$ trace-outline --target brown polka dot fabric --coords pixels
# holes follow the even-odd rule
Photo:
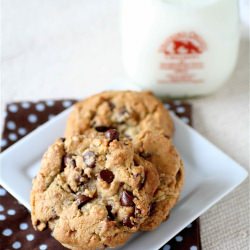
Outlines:
[[[30,218],[30,214],[27,209],[23,206],[2,187],[0,185],[0,250],[20,249],[27,250],[61,250],[66,249],[54,240],[48,229],[43,232],[36,232],[32,227]],[[57,101],[50,100],[35,102],[18,102],[8,104],[6,108],[4,128],[1,140],[1,151],[3,151],[43,123],[51,119],[56,115],[76,102],[70,99]],[[188,226],[171,240],[162,247],[161,250],[201,250],[199,227],[199,221],[197,220]],[[191,108],[190,104],[176,100],[166,102],[166,107],[177,114],[184,122],[190,125],[192,124],[191,117]]]

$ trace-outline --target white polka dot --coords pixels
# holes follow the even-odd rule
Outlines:
[[[181,119],[184,123],[188,124],[189,122],[189,118],[185,117],[181,117]]]
[[[171,248],[172,247],[168,244],[166,244],[163,248],[163,250],[170,250]]]
[[[14,141],[18,140],[17,139],[17,135],[14,133],[10,133],[8,136],[9,140]]]
[[[47,245],[45,244],[41,244],[39,247],[40,250],[46,250],[47,249]]]
[[[45,110],[45,105],[43,103],[39,103],[37,104],[36,105],[36,110],[40,112]]]
[[[65,107],[66,108],[71,106],[72,105],[72,101],[63,101],[63,107]]]
[[[190,250],[198,250],[197,246],[192,246],[191,245]]]
[[[13,113],[16,113],[18,110],[18,106],[15,104],[11,104],[8,108],[9,111]]]
[[[21,248],[21,243],[18,241],[17,241],[13,243],[12,246],[14,249],[18,249]]]
[[[31,123],[36,123],[38,119],[36,115],[34,114],[30,114],[28,117],[28,121]]]
[[[28,224],[26,223],[21,223],[19,226],[20,230],[24,230],[28,229]]]
[[[187,228],[191,228],[192,227],[192,223],[188,225]]]
[[[33,234],[28,234],[27,236],[26,234],[26,239],[29,241],[35,240],[33,239],[35,238]]]
[[[28,102],[22,102],[21,104],[22,108],[26,109],[30,108],[31,104]]]
[[[26,134],[27,132],[27,130],[25,128],[21,127],[18,129],[18,134],[22,136]]]
[[[53,106],[55,102],[51,100],[47,100],[46,103],[46,105],[50,107]]]
[[[180,106],[176,108],[176,111],[179,113],[184,113],[185,111],[185,107],[181,106]]]
[[[1,147],[5,147],[7,144],[7,140],[5,139],[1,139],[0,144],[1,142]]]
[[[183,237],[181,236],[176,236],[175,239],[177,242],[181,242],[183,239]]]
[[[0,221],[4,221],[6,218],[6,216],[1,214],[0,215]]]
[[[49,115],[48,116],[49,121],[50,120],[54,118],[56,116],[52,114],[51,114]]]
[[[0,196],[5,196],[7,192],[6,191],[6,190],[0,187]]]
[[[4,206],[2,205],[0,205],[0,212],[4,211]]]
[[[12,121],[8,121],[7,124],[7,128],[10,130],[15,130],[16,128],[16,124]]]
[[[7,212],[8,215],[15,215],[16,213],[17,212],[13,209],[9,209]]]
[[[2,233],[4,236],[8,236],[12,235],[13,231],[12,230],[7,228],[8,229],[3,230]]]

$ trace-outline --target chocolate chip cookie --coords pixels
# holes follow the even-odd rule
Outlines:
[[[149,161],[157,168],[160,176],[160,185],[154,197],[154,203],[151,208],[150,216],[141,226],[140,230],[153,230],[162,223],[168,216],[171,209],[177,201],[183,184],[184,178],[183,164],[171,140],[171,136],[173,132],[173,124],[168,112],[160,101],[155,98],[151,93],[147,92],[117,91],[111,91],[96,95],[78,103],[74,106],[73,110],[68,119],[66,130],[66,136],[82,133],[93,129],[104,132],[110,128],[116,128],[122,134],[132,140],[136,151],[140,156]]]
[[[168,111],[164,107],[160,101],[154,97],[152,93],[148,92],[122,91],[109,91],[98,94],[78,103],[74,106],[73,110],[69,117],[66,128],[66,136],[76,135],[82,133],[90,128],[94,128],[98,131],[102,132],[110,128],[116,128],[119,132],[128,137],[133,138],[140,132],[145,130],[162,131],[167,136],[171,137],[173,130],[173,123]]]
[[[146,220],[152,206],[152,199],[159,185],[159,176],[152,164],[135,153],[131,141],[126,138],[121,138],[117,130],[110,129],[103,133],[89,131],[84,135],[79,135],[57,140],[47,151],[43,157],[40,171],[34,180],[31,195],[31,213],[33,226],[40,231],[48,227],[52,230],[52,235],[67,248],[80,250],[101,249],[107,247],[114,247],[125,243],[131,234],[137,231],[142,223]]]

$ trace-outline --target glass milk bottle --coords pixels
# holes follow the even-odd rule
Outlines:
[[[123,0],[122,5],[122,45],[123,63],[126,71],[132,82],[139,85],[144,89],[151,89],[157,96],[184,97],[202,95],[211,93],[218,89],[221,85],[227,81],[235,66],[238,52],[239,34],[238,4],[237,0]]]

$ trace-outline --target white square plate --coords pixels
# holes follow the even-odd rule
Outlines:
[[[146,245],[149,250],[157,250],[190,223],[240,184],[247,176],[247,172],[240,166],[221,151],[205,139],[190,127],[185,124],[179,119],[173,115],[176,131],[175,130],[174,142],[184,161],[185,167],[185,183],[181,197],[178,203],[172,211],[170,218],[157,229],[151,232],[137,234],[124,246],[118,249],[129,250],[144,250]],[[38,170],[41,158],[48,146],[53,143],[55,139],[62,136],[64,132],[67,117],[71,109],[68,109],[53,119],[38,128],[9,148],[0,155],[0,183],[16,198],[30,210],[29,197],[32,183],[32,179]]]

